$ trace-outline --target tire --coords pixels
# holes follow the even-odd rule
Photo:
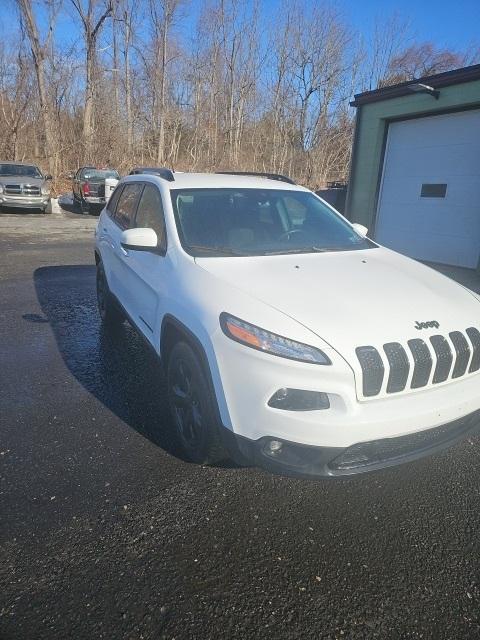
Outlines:
[[[177,441],[181,448],[186,459],[197,464],[214,464],[228,458],[228,454],[222,444],[220,434],[220,427],[216,418],[215,401],[203,367],[194,350],[185,342],[178,342],[174,346],[168,358],[167,373],[167,379],[168,399]]]
[[[98,310],[103,325],[107,328],[112,328],[117,327],[122,323],[124,318],[114,300],[109,288],[102,262],[97,265],[96,280],[96,286]]]
[[[75,198],[75,195],[74,198],[74,204],[78,204],[77,205],[81,214],[89,214],[89,204],[84,201],[83,197]]]

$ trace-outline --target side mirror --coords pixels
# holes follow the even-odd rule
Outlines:
[[[356,232],[363,237],[366,237],[368,233],[368,228],[361,224],[357,223],[353,223],[352,225]]]
[[[67,178],[73,180],[75,176],[75,173],[73,172],[69,172],[67,176]]]
[[[51,180],[53,179],[53,178],[51,174],[47,174],[44,176],[45,180],[48,180],[46,181]]]
[[[120,242],[122,247],[127,250],[146,251],[154,251],[158,245],[158,240],[156,232],[151,228],[135,228],[131,229],[128,229],[122,232]]]

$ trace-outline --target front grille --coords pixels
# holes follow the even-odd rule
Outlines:
[[[464,332],[456,331],[449,333],[450,342],[443,335],[434,335],[429,338],[430,345],[423,339],[410,339],[405,346],[397,342],[384,343],[382,350],[370,345],[358,347],[356,352],[362,371],[362,391],[364,397],[379,396],[386,378],[386,394],[398,393],[410,389],[420,389],[428,385],[429,381],[433,384],[439,384],[451,379],[457,379],[469,373],[480,371],[480,332],[477,328],[471,327]],[[413,369],[409,385],[408,383],[412,361]],[[386,368],[384,362],[388,364]]]
[[[35,196],[40,195],[40,189],[38,186],[28,185],[23,185],[23,194],[26,195],[31,195]]]
[[[469,370],[469,373],[475,372],[480,369],[480,333],[478,329],[474,328],[470,328],[466,331],[472,343],[474,351],[472,359]]]
[[[456,360],[452,375],[453,379],[463,376],[466,372],[471,354],[471,350],[465,337],[460,331],[450,332],[450,338],[455,349],[456,353]]]
[[[5,194],[10,195],[18,195],[35,196],[39,196],[41,192],[40,187],[34,185],[22,184],[5,184]]]
[[[329,467],[333,470],[345,472],[351,470],[379,466],[385,466],[385,463],[393,463],[404,458],[419,456],[424,452],[456,441],[476,428],[480,419],[480,411],[442,426],[402,436],[367,442],[359,443],[348,448],[339,456],[329,463]]]
[[[433,365],[433,360],[428,347],[424,341],[420,339],[413,339],[407,342],[412,354],[414,362],[414,369],[411,382],[411,388],[414,389],[420,388],[426,386],[430,377]]]
[[[364,346],[356,349],[357,356],[362,367],[363,379],[363,395],[367,397],[378,395],[382,386],[384,375],[384,366],[380,355],[376,349],[372,346]]]
[[[389,343],[384,345],[384,350],[387,357],[390,369],[389,377],[387,385],[387,393],[393,393],[403,391],[407,382],[410,366],[408,358],[403,346],[399,343]]]
[[[21,185],[17,184],[11,185],[7,184],[6,186],[5,184],[5,192],[6,194],[17,195],[21,195],[22,191],[22,189]]]
[[[437,358],[437,362],[433,378],[433,383],[436,384],[447,380],[450,372],[453,360],[453,355],[448,342],[442,335],[435,335],[429,338],[434,349]]]

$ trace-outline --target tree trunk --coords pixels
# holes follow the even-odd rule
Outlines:
[[[165,162],[165,97],[166,75],[167,44],[168,36],[168,32],[167,19],[165,19],[162,36],[161,70],[161,73],[158,108],[159,109],[158,134],[157,162],[160,166]]]
[[[131,18],[127,11],[124,12],[124,26],[125,30],[124,45],[124,62],[125,84],[126,121],[127,127],[127,151],[129,159],[132,159],[133,149],[133,129],[132,106],[132,88],[130,66],[130,52],[131,30]]]
[[[31,0],[17,0],[20,9],[24,18],[29,39],[32,53],[39,97],[39,102],[45,137],[45,155],[47,160],[50,174],[54,172],[55,164],[55,144],[53,130],[53,122],[47,87],[45,69],[45,52],[46,46],[41,44],[37,26],[32,8]]]
[[[94,54],[92,50],[92,47],[87,45],[86,64],[86,73],[85,98],[83,120],[83,136],[85,144],[85,158],[87,162],[92,162],[93,148],[93,116],[94,94],[94,75],[95,71]]]
[[[117,26],[117,0],[115,0],[113,7],[112,24],[112,37],[113,59],[113,72],[114,96],[115,100],[114,109],[115,116],[118,120],[119,116],[120,95],[119,92],[119,60],[118,49]]]

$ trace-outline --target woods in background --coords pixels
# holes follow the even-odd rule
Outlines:
[[[0,159],[36,161],[56,177],[88,162],[125,170],[134,165],[163,165],[182,170],[210,171],[224,169],[271,171],[288,174],[313,189],[347,177],[353,130],[353,113],[349,105],[353,93],[475,63],[479,53],[446,51],[429,43],[416,42],[407,23],[396,16],[375,24],[368,39],[351,29],[346,16],[332,5],[300,0],[264,3],[246,0],[9,0],[11,7],[11,25],[2,27],[7,35],[0,44]]]

